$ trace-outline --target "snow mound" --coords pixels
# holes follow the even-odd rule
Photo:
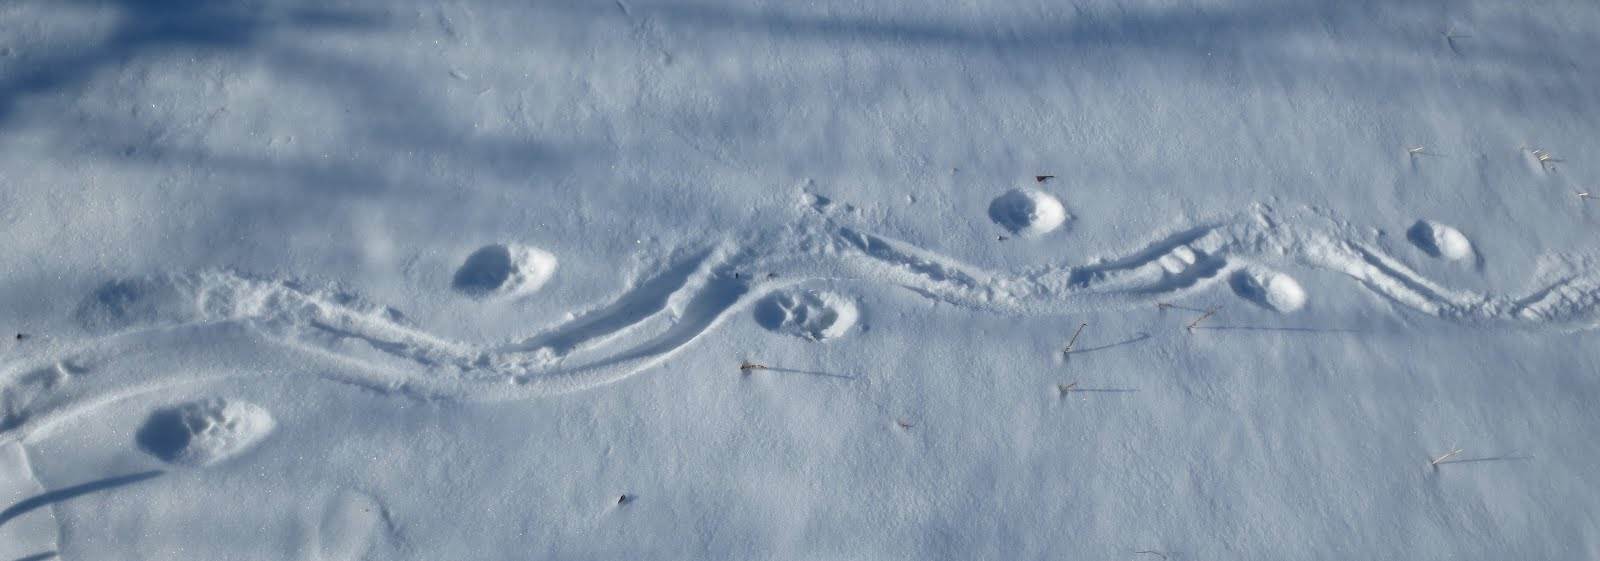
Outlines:
[[[480,248],[469,256],[454,275],[453,286],[457,291],[475,298],[523,296],[537,291],[553,276],[558,264],[557,258],[552,254],[541,249],[515,244],[495,244]]]
[[[274,430],[276,423],[267,411],[258,406],[245,402],[210,399],[178,405],[153,412],[136,434],[136,439],[141,449],[162,460],[174,464],[192,466],[207,466],[236,455],[254,446]]]
[[[1038,236],[1052,231],[1064,224],[1068,217],[1065,207],[1059,199],[1041,191],[1030,189],[1014,189],[994,199],[989,208],[989,216],[993,221],[1014,234],[1022,236]]]
[[[1467,259],[1473,255],[1472,244],[1463,233],[1453,227],[1429,220],[1420,220],[1408,230],[1408,239],[1420,249],[1435,258],[1442,258],[1453,261]]]
[[[846,333],[859,320],[859,308],[850,298],[830,292],[804,291],[774,293],[758,303],[755,309],[755,318],[760,325],[769,330],[815,341],[820,341],[838,337]]]
[[[1296,311],[1303,307],[1307,299],[1306,293],[1299,283],[1288,275],[1274,271],[1256,268],[1244,268],[1233,274],[1230,284],[1236,294],[1242,298],[1269,309],[1282,313],[1288,313]]]

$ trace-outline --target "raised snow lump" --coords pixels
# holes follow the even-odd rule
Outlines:
[[[506,296],[520,296],[536,292],[552,277],[557,267],[558,261],[554,255],[541,249],[517,244],[495,244],[480,248],[469,256],[456,272],[452,284],[457,291],[475,298],[484,298]]]
[[[1293,312],[1303,307],[1307,299],[1306,292],[1296,280],[1288,275],[1274,271],[1252,267],[1238,270],[1230,280],[1230,285],[1236,294],[1243,298],[1263,307],[1283,313]]]
[[[190,466],[206,466],[237,455],[257,444],[272,432],[276,425],[272,416],[265,410],[251,403],[218,399],[208,399],[178,405],[153,412],[136,434],[137,445],[146,452],[168,463]]]
[[[1464,234],[1457,229],[1450,226],[1429,220],[1419,220],[1408,230],[1407,237],[1416,246],[1432,257],[1450,260],[1462,260],[1473,256],[1472,244]]]
[[[1065,223],[1068,217],[1065,207],[1059,199],[1047,193],[1032,189],[1016,189],[1007,192],[993,200],[988,211],[990,218],[996,223],[1014,234],[1027,237],[1040,235],[1053,231]]]

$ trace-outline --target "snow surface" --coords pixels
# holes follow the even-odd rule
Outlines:
[[[989,214],[996,223],[1013,233],[1029,237],[1039,236],[1058,229],[1068,218],[1064,205],[1056,197],[1040,191],[1031,189],[1015,189],[997,197],[990,205]]]
[[[1600,557],[1600,345],[1600,202],[1575,195],[1600,186],[1600,5],[1592,2],[1246,0],[914,3],[742,1],[11,0],[0,11],[0,481],[0,559],[1584,559]]]

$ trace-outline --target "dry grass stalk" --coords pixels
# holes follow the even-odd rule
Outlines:
[[[1216,314],[1220,309],[1220,307],[1211,307],[1206,310],[1203,315],[1200,316],[1186,326],[1186,330],[1191,332],[1199,326],[1201,322],[1202,322]]]
[[[1070,383],[1064,384],[1058,384],[1057,388],[1061,396],[1064,397],[1073,391],[1077,385],[1076,381]]]
[[[1070,354],[1074,347],[1076,341],[1083,330],[1088,324],[1085,322],[1080,325],[1075,332],[1064,349],[1064,353]]]

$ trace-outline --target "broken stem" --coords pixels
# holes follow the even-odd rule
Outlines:
[[[1205,313],[1186,326],[1186,329],[1191,332],[1202,322],[1215,314],[1220,308],[1218,307],[1213,307],[1206,310]]]
[[[1079,325],[1073,336],[1072,336],[1064,350],[1064,353],[1070,354],[1074,347],[1076,341],[1083,330],[1088,325],[1086,322]]]

